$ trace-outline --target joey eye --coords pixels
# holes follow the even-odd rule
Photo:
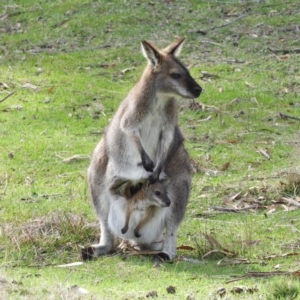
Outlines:
[[[155,195],[158,196],[162,195],[161,194],[161,192],[159,191],[155,191]]]
[[[171,73],[170,75],[173,79],[177,79],[181,78],[181,74],[177,73]]]

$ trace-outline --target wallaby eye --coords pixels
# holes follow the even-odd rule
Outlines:
[[[161,192],[159,191],[155,191],[155,195],[158,196],[162,195],[161,194]]]
[[[174,79],[180,79],[181,78],[181,74],[177,73],[171,73],[170,76]]]

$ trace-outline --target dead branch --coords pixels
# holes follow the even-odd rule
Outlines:
[[[258,205],[256,204],[248,207],[240,208],[231,208],[215,206],[210,206],[209,208],[213,210],[228,212],[233,212],[237,213],[243,211],[253,209],[257,209],[258,207]]]
[[[285,54],[294,53],[300,53],[300,48],[288,49],[275,49],[267,48],[268,50],[274,54],[275,53],[281,53]]]
[[[231,280],[225,282],[226,284],[230,283],[244,279],[254,277],[260,278],[261,277],[279,276],[283,275],[288,276],[294,275],[295,276],[299,276],[299,271],[300,270],[292,272],[286,271],[280,271],[262,272],[248,272],[244,275]]]
[[[12,92],[5,97],[1,100],[0,99],[0,103],[5,101],[5,100],[11,96],[16,92],[14,91]]]
[[[299,120],[300,122],[300,117],[291,116],[291,115],[284,114],[280,112],[279,115],[280,117],[285,119],[290,118],[290,119]]]
[[[281,201],[282,200],[290,205],[298,207],[300,207],[300,203],[298,201],[294,200],[291,198],[281,197]]]

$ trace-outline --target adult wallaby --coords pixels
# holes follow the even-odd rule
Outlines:
[[[88,172],[88,183],[91,196],[100,223],[101,231],[100,243],[83,250],[82,254],[84,258],[106,254],[115,247],[115,241],[118,237],[138,243],[143,248],[155,250],[162,250],[168,258],[173,258],[176,254],[176,234],[178,226],[184,214],[190,187],[189,160],[183,145],[183,138],[177,125],[177,109],[175,100],[173,96],[181,96],[187,98],[197,98],[201,92],[201,88],[190,75],[187,69],[176,57],[180,52],[184,39],[180,38],[162,50],[157,49],[152,43],[142,40],[142,52],[149,62],[140,79],[121,103],[116,113],[105,131],[101,140],[94,150]],[[133,194],[140,180],[147,178],[150,183],[157,181],[163,169],[171,181],[165,187],[172,204],[167,208],[157,208],[153,216],[141,230],[142,236],[138,239],[129,232],[122,236],[120,230],[124,224],[126,201],[125,197],[113,196],[109,190],[116,178],[125,178],[133,182],[132,190]],[[163,247],[161,241],[162,231],[166,227],[166,235]],[[136,223],[137,225],[142,216],[138,215]]]
[[[149,219],[153,217],[155,212],[155,207],[166,207],[170,206],[171,202],[167,194],[166,189],[166,184],[169,180],[165,178],[150,185],[144,180],[139,183],[140,187],[138,191],[136,191],[132,196],[132,182],[122,178],[118,178],[115,183],[110,189],[111,194],[123,196],[127,200],[127,204],[125,218],[125,224],[121,231],[123,235],[128,231],[130,218],[134,211],[142,211],[143,215],[142,219],[138,223],[134,230],[134,234],[138,239],[141,235],[139,231]]]

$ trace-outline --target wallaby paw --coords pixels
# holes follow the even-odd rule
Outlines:
[[[140,236],[141,238],[141,235],[138,231],[134,230],[134,233],[135,237],[139,238]]]
[[[147,154],[145,153],[142,157],[142,164],[145,170],[149,172],[153,172],[154,168],[154,164],[153,162]]]
[[[171,262],[170,256],[166,253],[162,252],[157,253],[153,258],[153,261],[156,262]]]
[[[159,177],[160,176],[156,176],[156,174],[152,173],[147,179],[148,186],[149,185],[151,185],[158,181]]]
[[[126,226],[121,229],[121,233],[124,234],[128,231],[128,226]]]
[[[96,257],[95,250],[92,246],[88,246],[90,247],[82,248],[81,251],[81,257],[83,261],[87,260],[91,260],[92,258]]]

